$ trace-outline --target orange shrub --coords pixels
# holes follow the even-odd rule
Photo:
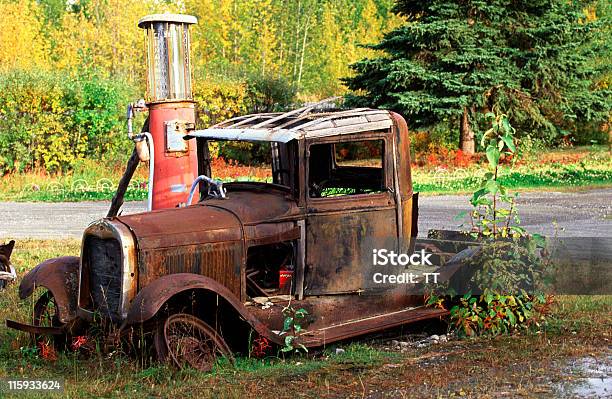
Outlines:
[[[448,168],[452,167],[465,168],[479,161],[481,157],[479,154],[473,155],[466,154],[461,150],[450,149],[446,147],[438,145],[434,143],[429,143],[426,151],[421,152],[417,152],[413,160],[413,165],[429,168]]]
[[[239,164],[233,160],[227,161],[221,157],[216,157],[211,160],[211,168],[214,177],[220,179],[232,179],[248,177],[257,179],[258,180],[265,180],[271,178],[271,169],[264,166],[244,166]]]

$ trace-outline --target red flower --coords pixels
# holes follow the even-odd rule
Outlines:
[[[253,341],[252,351],[251,352],[253,356],[258,358],[263,357],[265,356],[267,351],[271,348],[271,346],[268,339],[264,337],[259,337]]]
[[[51,344],[45,340],[39,342],[38,345],[41,357],[46,360],[52,361],[56,361],[57,359],[57,355],[55,350]]]
[[[80,349],[81,347],[87,343],[87,341],[88,341],[86,336],[78,336],[74,338],[71,346],[72,350],[76,351]]]

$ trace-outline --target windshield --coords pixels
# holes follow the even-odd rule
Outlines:
[[[297,144],[294,140],[288,143],[209,140],[198,139],[198,156],[201,170],[199,174],[204,174],[227,183],[234,182],[251,182],[272,183],[281,185],[291,189],[295,188],[293,176],[297,168]]]

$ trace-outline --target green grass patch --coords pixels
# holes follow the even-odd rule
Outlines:
[[[609,157],[605,159],[593,159],[573,164],[564,164],[556,163],[543,165],[529,164],[518,166],[512,168],[508,166],[502,168],[499,179],[500,183],[509,189],[516,190],[543,189],[568,189],[593,186],[606,187],[612,186],[612,163]],[[413,183],[415,191],[434,194],[448,194],[472,192],[479,187],[484,177],[485,169],[473,167],[474,168],[447,170],[429,170],[417,169],[413,171]]]
[[[90,160],[83,160],[76,165],[73,171],[63,174],[50,175],[44,172],[16,173],[7,175],[0,178],[0,201],[35,201],[39,202],[86,201],[111,200],[123,171],[123,165],[111,164]],[[145,199],[147,195],[147,168],[141,165],[137,170],[125,196],[126,200],[138,200]]]

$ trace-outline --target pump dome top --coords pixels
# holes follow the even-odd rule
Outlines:
[[[184,24],[196,24],[198,19],[194,16],[182,14],[177,14],[165,13],[163,14],[152,14],[144,17],[140,19],[138,23],[138,27],[144,28],[146,24],[158,22],[183,23]]]

